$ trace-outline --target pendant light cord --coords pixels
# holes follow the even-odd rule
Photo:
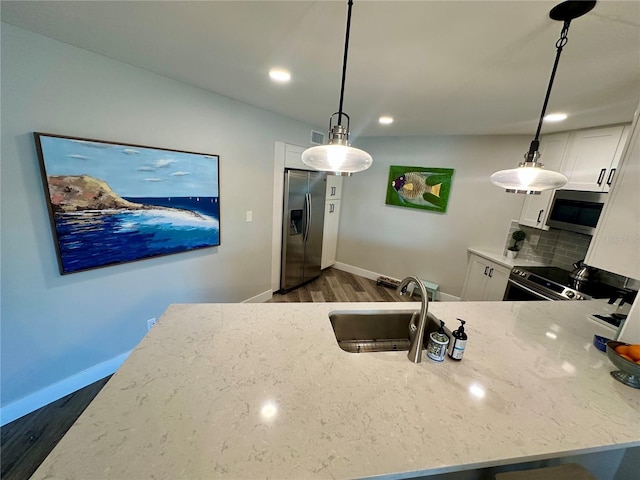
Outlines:
[[[343,62],[342,75],[340,97],[338,116],[338,120],[337,125],[342,125],[343,108],[343,104],[345,84],[348,53],[350,29],[351,17],[353,2],[352,0],[348,0],[348,9],[344,51]]]
[[[563,48],[567,44],[568,40],[567,36],[571,20],[565,20],[560,37],[556,43],[557,52],[550,79],[546,93],[534,140],[531,142],[531,146],[528,154],[531,155],[538,150],[539,144],[539,137],[547,107],[560,58]]]

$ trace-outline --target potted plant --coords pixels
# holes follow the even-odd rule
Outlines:
[[[519,249],[520,249],[519,242],[523,241],[526,237],[526,233],[522,230],[518,230],[512,233],[512,238],[514,242],[512,246],[508,247],[507,252],[507,257],[514,260],[517,256]]]

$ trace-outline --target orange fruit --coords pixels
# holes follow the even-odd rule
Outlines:
[[[640,360],[640,344],[631,344],[633,345],[629,345],[627,351],[627,355],[631,357],[635,361],[636,361]]]
[[[629,361],[634,362],[635,362],[631,357],[625,354],[620,354],[619,356]]]
[[[628,353],[628,345],[620,345],[615,348],[615,352],[621,355],[627,355]]]

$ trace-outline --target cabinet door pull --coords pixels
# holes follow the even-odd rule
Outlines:
[[[615,172],[616,172],[616,168],[615,168],[611,169],[611,170],[607,180],[607,185],[610,186],[611,186]]]
[[[486,266],[484,272],[484,274],[485,276],[489,274],[488,273],[489,266]]]
[[[605,175],[606,173],[606,168],[602,168],[604,169],[601,169],[597,182],[597,185],[601,186]]]
[[[494,269],[492,268],[490,268],[488,276],[491,278],[492,278],[492,274]]]
[[[540,223],[541,221],[541,216],[544,211],[542,208],[540,211],[539,209],[539,215],[538,213],[537,222],[535,223]]]

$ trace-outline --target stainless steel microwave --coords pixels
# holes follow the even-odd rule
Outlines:
[[[556,190],[547,223],[551,227],[575,232],[584,234],[593,235],[604,206],[607,197],[607,193],[564,190]]]

